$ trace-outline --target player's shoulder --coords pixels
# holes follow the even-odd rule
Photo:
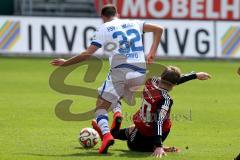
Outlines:
[[[168,91],[164,89],[160,88],[157,86],[159,79],[160,78],[153,76],[155,77],[149,78],[146,82],[146,84],[149,85],[153,86],[155,89],[159,91],[160,95],[163,99],[171,99],[171,96],[170,96]]]
[[[171,99],[171,97],[168,92],[167,90],[163,89],[160,90],[161,94],[161,97],[162,95],[163,99]]]
[[[143,21],[139,19],[118,19],[121,20],[123,22],[132,22],[137,23]]]
[[[159,79],[156,77],[152,77],[148,79],[147,79],[145,83],[145,85],[151,85],[155,87],[157,86],[157,83]]]
[[[96,26],[96,32],[97,32],[101,33],[105,31],[105,27],[104,24],[103,24]]]
[[[138,26],[143,24],[144,22],[144,21],[136,19],[126,19],[122,22],[129,23],[130,23]]]
[[[106,25],[110,24],[121,25],[128,24],[135,25],[139,25],[142,21],[141,20],[133,19],[117,19],[108,23],[106,23]]]
[[[148,93],[149,96],[151,93],[151,97],[155,97],[153,98],[158,99],[160,98],[161,100],[162,95],[161,97],[161,92],[159,92],[159,87],[158,89],[157,84],[159,79],[157,77],[154,77],[147,79],[145,83],[144,92]]]
[[[158,82],[159,78],[155,76],[151,78],[150,79],[153,84],[156,84]]]
[[[122,22],[130,22],[135,23],[133,22],[138,22],[138,20],[134,19],[121,19]]]

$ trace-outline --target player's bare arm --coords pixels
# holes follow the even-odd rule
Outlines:
[[[87,50],[83,52],[79,55],[73,57],[67,60],[59,58],[58,59],[54,59],[51,63],[52,65],[57,66],[67,66],[78,63],[84,61],[90,57],[97,51],[98,47],[94,45],[90,45],[87,49]]]
[[[164,30],[165,29],[161,26],[154,24],[146,23],[145,25],[144,23],[143,30],[145,32],[153,32],[154,36],[153,38],[153,42],[149,52],[147,56],[147,63],[150,64],[153,62],[156,55],[157,49],[161,39],[162,34]]]

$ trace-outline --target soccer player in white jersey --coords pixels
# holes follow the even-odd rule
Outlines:
[[[142,35],[145,32],[152,32],[154,36],[151,48],[147,56],[147,63],[151,64],[155,57],[156,53],[163,31],[163,27],[153,24],[145,23],[138,20],[127,20],[119,19],[115,5],[105,5],[100,12],[104,23],[97,29],[90,45],[85,51],[78,55],[67,60],[63,59],[55,59],[50,63],[55,66],[67,66],[81,62],[87,59],[95,53],[99,48],[103,48],[104,53],[109,54],[110,67],[110,71],[104,83],[99,89],[99,96],[96,103],[96,117],[97,123],[101,130],[103,137],[102,145],[99,149],[99,153],[107,153],[108,147],[114,144],[114,139],[110,132],[108,124],[108,116],[107,111],[110,107],[115,112],[114,117],[121,117],[121,105],[120,100],[124,97],[130,103],[132,100],[134,90],[130,90],[144,83],[146,68],[144,49]]]

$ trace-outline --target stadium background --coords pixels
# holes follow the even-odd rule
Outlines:
[[[172,94],[175,100],[173,115],[175,123],[167,144],[179,146],[183,151],[179,155],[171,154],[164,159],[233,159],[239,153],[240,135],[240,122],[238,117],[240,100],[239,95],[239,78],[236,72],[239,66],[240,50],[240,0],[9,0],[0,2],[0,109],[0,124],[1,130],[0,141],[0,159],[92,159],[99,158],[96,149],[86,151],[79,147],[76,136],[80,129],[90,125],[90,121],[78,122],[68,122],[60,120],[55,114],[54,110],[56,103],[62,99],[72,98],[74,102],[71,111],[75,113],[87,111],[95,105],[94,99],[82,96],[66,95],[51,90],[48,83],[48,79],[55,68],[51,67],[49,63],[53,57],[69,57],[79,53],[89,45],[93,33],[102,22],[99,16],[100,7],[107,3],[116,3],[121,18],[135,18],[159,24],[166,28],[158,52],[158,63],[176,65],[180,67],[184,72],[194,71],[207,71],[214,77],[208,82],[194,82],[178,87]],[[86,68],[79,67],[70,75],[66,82],[77,86],[81,85],[96,89],[104,80],[108,70],[108,62],[104,60],[104,66],[99,77],[94,83],[88,83],[83,81],[84,72]],[[108,158],[122,159],[143,158],[148,158],[149,154],[141,154],[127,151],[125,143],[117,142]],[[124,126],[130,125],[130,115],[137,109],[124,106],[124,113],[128,113],[124,122]],[[152,34],[144,34],[145,51],[148,51],[152,40]],[[106,57],[100,49],[96,55]],[[105,159],[104,155],[99,159]]]

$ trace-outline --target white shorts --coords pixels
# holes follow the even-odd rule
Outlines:
[[[104,99],[107,101],[112,103],[111,107],[113,108],[117,106],[120,99],[125,98],[126,102],[130,105],[133,104],[134,100],[133,93],[142,85],[143,85],[145,78],[145,72],[141,72],[132,70],[128,68],[114,68],[112,69],[111,69],[106,79],[102,85],[102,86],[98,88],[99,95]]]

